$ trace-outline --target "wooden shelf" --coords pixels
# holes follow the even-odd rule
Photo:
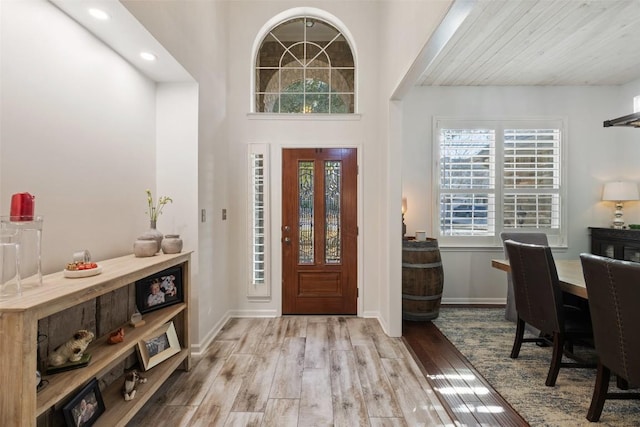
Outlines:
[[[120,361],[136,351],[137,342],[150,336],[158,328],[172,319],[186,308],[186,304],[182,303],[149,313],[144,316],[145,323],[142,327],[134,328],[128,325],[122,325],[125,329],[125,339],[122,343],[111,345],[106,342],[108,336],[105,336],[90,344],[85,353],[91,354],[91,361],[87,367],[77,369],[51,375],[43,376],[43,379],[48,380],[49,384],[37,394],[37,408],[36,415],[39,416],[66,396],[85,384],[87,380],[95,376],[99,377]]]
[[[146,383],[138,385],[135,398],[130,401],[125,401],[122,394],[122,389],[124,377],[117,380],[108,387],[102,394],[106,409],[105,413],[97,420],[94,426],[114,427],[125,426],[145,404],[173,372],[180,367],[187,357],[189,353],[187,349],[182,349],[180,352],[148,371],[140,373],[147,379]]]
[[[0,302],[0,378],[5,387],[0,388],[0,426],[36,427],[37,416],[47,417],[46,413],[52,409],[56,411],[90,380],[112,375],[111,371],[137,351],[137,344],[142,340],[153,337],[156,330],[169,321],[174,321],[182,348],[179,353],[147,372],[148,382],[141,385],[134,401],[126,402],[120,393],[124,378],[117,378],[105,391],[106,412],[99,418],[97,425],[125,425],[180,364],[186,370],[190,369],[189,299],[190,295],[190,252],[169,255],[160,254],[153,257],[139,258],[129,255],[100,262],[104,272],[95,276],[74,279],[64,278],[62,271],[43,277],[43,286],[24,291],[22,295]],[[106,342],[109,334],[103,331],[87,348],[86,353],[91,354],[89,366],[42,377],[49,382],[40,392],[36,392],[36,370],[38,326],[39,321],[70,308],[87,302],[127,287],[139,280],[175,266],[182,266],[183,302],[144,314],[145,325],[135,328],[127,324],[121,326],[125,329],[125,340],[121,343],[111,345]]]

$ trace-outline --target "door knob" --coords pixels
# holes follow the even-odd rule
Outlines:
[[[290,244],[290,240],[291,241],[289,237],[284,237],[284,241],[286,244]]]
[[[284,226],[283,229],[285,232],[289,232],[290,231],[290,227],[288,226]]]

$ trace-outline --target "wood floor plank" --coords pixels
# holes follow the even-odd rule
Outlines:
[[[349,333],[352,346],[359,345],[373,345],[372,335],[373,335],[364,319],[360,318],[355,318],[349,317],[345,319]]]
[[[446,357],[442,357],[440,353],[436,351],[436,343],[430,342],[427,337],[418,348],[412,346],[425,368],[425,374],[431,387],[439,392],[439,396],[446,404],[451,416],[457,419],[464,425],[476,425],[479,423],[472,412],[468,410],[465,400],[467,396],[463,394],[451,392],[452,385],[448,378],[456,374],[448,362]]]
[[[232,412],[264,412],[269,395],[270,390],[280,353],[281,345],[277,343],[264,343],[257,348],[251,365],[243,381],[243,384],[235,400],[232,408]]]
[[[371,427],[408,427],[404,419],[405,418],[370,418]]]
[[[232,352],[235,346],[235,342],[231,341],[214,341],[197,363],[189,372],[179,371],[179,375],[177,381],[173,384],[171,389],[172,393],[167,405],[199,405],[213,382],[223,366],[227,358]]]
[[[453,346],[445,345],[449,343],[445,338],[434,334],[426,338],[430,348],[435,348],[440,347],[440,351],[431,357],[439,357],[438,365],[445,376],[445,380],[448,384],[447,391],[450,394],[454,393],[460,396],[463,402],[463,405],[452,407],[452,411],[457,411],[463,413],[467,412],[473,415],[477,422],[483,425],[496,421],[502,421],[502,425],[509,425],[506,419],[500,420],[500,413],[490,413],[480,410],[488,405],[484,402],[496,402],[489,392],[489,386],[479,374],[473,370],[468,369],[470,366]],[[430,379],[431,375],[426,377]],[[490,406],[496,406],[491,403]]]
[[[307,325],[306,340],[304,359],[304,369],[321,369],[329,367],[329,359],[328,326],[326,322],[309,322]]]
[[[352,427],[369,425],[367,412],[357,373],[355,357],[352,351],[331,351],[331,360],[330,373],[332,392],[332,400],[335,426],[348,426]]]
[[[273,342],[282,343],[286,335],[288,329],[290,318],[282,317],[268,319],[266,325],[264,329],[263,342]]]
[[[262,424],[263,413],[259,412],[232,412],[227,419],[227,422],[223,425],[226,427],[258,427]]]
[[[143,419],[144,425],[152,425],[159,426],[163,425],[168,426],[192,426],[192,419],[198,408],[197,406],[177,406],[154,405],[150,410],[145,412],[145,415]],[[131,424],[135,423],[140,418],[135,417]]]
[[[382,359],[382,363],[403,413],[404,418],[409,426],[424,426],[447,425],[453,422],[451,418],[447,416],[445,419],[441,418],[442,413],[436,405],[440,405],[440,401],[431,399],[425,392],[407,360],[403,359]]]
[[[327,330],[329,346],[329,350],[352,350],[351,341],[345,317],[333,317],[327,321]]]
[[[160,388],[128,425],[132,427],[184,426],[188,427],[236,425],[289,426],[311,427],[348,426],[396,427],[474,425],[501,426],[527,426],[526,422],[502,399],[431,322],[405,330],[403,340],[388,337],[375,319],[333,316],[288,316],[274,319],[231,319],[204,353],[192,359],[193,367],[190,372],[176,371]],[[499,405],[504,402],[504,413],[479,413],[478,409]],[[479,393],[469,393],[477,385]]]
[[[249,318],[231,318],[222,328],[217,335],[215,339],[218,340],[239,340],[246,332],[249,327],[253,322],[253,319]]]
[[[451,420],[450,412],[448,412],[443,403],[438,397],[437,394],[425,377],[426,373],[420,367],[410,348],[405,345],[402,350],[403,357],[402,360],[406,365],[407,369],[412,373],[413,377],[422,388],[429,400],[430,404],[430,408],[434,409],[442,421],[443,420]]]
[[[249,319],[250,322],[246,329],[245,333],[238,339],[238,343],[234,351],[235,353],[256,354],[258,347],[263,340],[265,329],[267,325],[266,319]]]
[[[262,421],[262,427],[270,427],[274,426],[283,427],[298,427],[298,417],[300,401],[299,399],[269,399]]]
[[[527,426],[526,422],[490,385],[473,367],[464,357],[431,322],[403,322],[403,339],[416,359],[420,361],[420,367],[432,388],[443,389],[453,386],[482,389],[481,393],[473,395],[468,393],[460,394],[441,394],[442,399],[449,413],[461,422],[468,417],[467,410],[476,412],[477,423],[483,422],[503,426]],[[479,405],[502,409],[490,414],[475,410]],[[448,376],[452,377],[453,381],[446,380]]]
[[[305,369],[303,373],[298,426],[313,427],[328,427],[334,425],[333,418],[332,393],[330,377],[328,368],[324,369]]]
[[[395,394],[388,380],[377,350],[371,346],[355,346],[354,351],[358,375],[360,382],[366,406],[369,417],[402,417],[402,412],[396,399]]]
[[[293,337],[291,338],[286,338],[282,344],[280,356],[278,361],[269,395],[270,399],[281,399],[285,398],[294,399],[300,399],[302,376],[305,360],[305,343],[306,339],[301,337]]]
[[[307,320],[308,320],[306,316],[293,316],[291,317],[285,317],[289,320],[285,336],[288,337],[306,337]]]
[[[246,374],[254,360],[253,356],[244,354],[232,354],[228,358],[203,399],[202,403],[194,415],[191,423],[195,426],[223,426],[242,385]]]
[[[403,353],[402,348],[405,346],[400,338],[394,338],[390,337],[384,332],[377,319],[366,319],[367,326],[372,335],[370,335],[376,348],[381,358],[398,358],[403,357]]]

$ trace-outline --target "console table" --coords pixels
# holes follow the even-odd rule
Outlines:
[[[619,229],[607,228],[589,227],[591,238],[591,253],[602,256],[629,261],[640,262],[640,230],[630,229]]]
[[[177,368],[189,370],[191,365],[189,327],[190,269],[190,252],[171,255],[161,254],[146,258],[136,258],[132,255],[101,261],[102,273],[91,277],[71,279],[59,272],[45,276],[41,287],[25,290],[23,294],[0,302],[0,422],[0,426],[36,427],[36,420],[52,411],[56,411],[92,378],[105,378],[112,369],[136,353],[137,343],[154,336],[155,331],[170,320],[174,322],[181,345],[180,352],[153,369],[143,373],[148,382],[140,386],[134,401],[124,401],[121,392],[124,377],[115,378],[102,392],[107,410],[96,422],[96,426],[124,426]],[[58,315],[79,308],[80,316],[85,319],[85,308],[92,308],[101,314],[95,324],[96,337],[87,350],[92,356],[90,364],[86,367],[43,377],[49,382],[39,393],[36,389],[37,349],[39,322],[53,323],[52,327],[64,330],[65,325]],[[181,266],[183,289],[183,302],[166,307],[144,315],[145,325],[134,328],[126,323],[135,306],[135,282],[174,266]],[[126,331],[124,342],[112,346],[106,343],[112,325],[123,327]],[[122,313],[121,317],[113,317],[117,313]]]

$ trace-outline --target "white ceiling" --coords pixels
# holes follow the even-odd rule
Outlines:
[[[640,0],[455,0],[451,10],[460,10],[450,21],[460,18],[452,27],[445,17],[442,26],[433,34],[438,46],[437,53],[424,62],[423,68],[415,68],[412,81],[417,85],[468,86],[501,85],[618,85],[640,78]],[[49,0],[105,42],[148,76],[157,81],[180,81],[191,80],[191,76],[117,0]],[[93,6],[106,10],[113,18],[106,22],[96,21],[87,14],[87,8]],[[158,56],[158,62],[148,63],[139,58],[139,50],[149,50]],[[439,36],[437,32],[448,33],[446,37]]]
[[[194,81],[191,76],[175,59],[137,20],[119,1],[111,0],[48,0],[96,36],[149,78],[157,82],[175,82]],[[111,18],[105,21],[96,20],[88,12],[90,8],[97,8],[107,13]],[[145,61],[139,56],[142,51],[151,53],[158,58],[154,61]]]
[[[467,17],[440,52],[418,78],[417,85],[468,86],[499,85],[614,85],[627,83],[640,77],[640,0],[478,0]]]

